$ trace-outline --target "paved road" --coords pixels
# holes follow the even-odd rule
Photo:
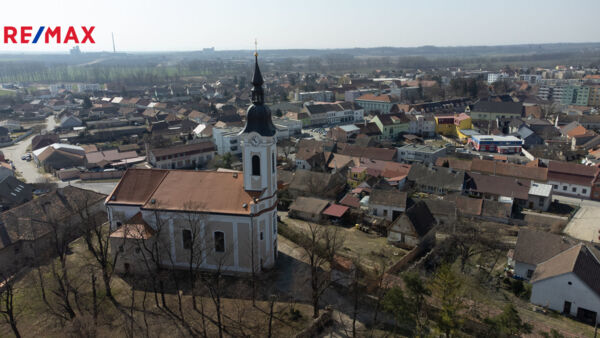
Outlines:
[[[21,156],[27,153],[27,149],[31,144],[31,139],[35,136],[33,135],[9,147],[0,149],[4,154],[6,158],[12,160],[16,171],[20,173],[23,179],[28,183],[34,183],[41,182],[47,179],[53,180],[52,179],[51,175],[41,173],[33,161],[29,161],[21,160]],[[54,116],[49,116],[46,121],[46,130],[48,131],[53,130],[56,125],[54,118]]]
[[[580,208],[567,225],[564,230],[565,233],[575,238],[596,243],[600,243],[600,207],[595,205],[584,205],[582,204]]]
[[[56,181],[56,178],[49,174],[42,173],[33,161],[29,161],[21,160],[21,156],[27,153],[27,149],[31,144],[32,136],[27,138],[12,146],[0,149],[4,154],[6,158],[12,160],[16,170],[27,183],[39,183],[47,180],[52,181]],[[99,182],[89,183],[91,182],[74,181],[72,182],[57,182],[59,187],[71,185],[105,194],[109,194],[113,190],[117,183],[116,181]],[[55,127],[57,123],[54,119],[54,116],[50,116],[46,121],[46,125],[45,130],[52,131]]]

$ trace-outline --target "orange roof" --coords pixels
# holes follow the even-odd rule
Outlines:
[[[577,136],[584,135],[587,131],[583,126],[579,125],[578,126],[574,128],[567,133],[568,137],[573,137]]]
[[[228,172],[145,169],[129,169],[125,174],[113,192],[107,199],[107,204],[139,204],[143,209],[158,210],[204,212],[213,213],[240,214],[250,215],[250,206],[255,198],[259,197],[260,192],[249,192],[244,189],[242,174]]]
[[[155,232],[145,221],[142,216],[141,212],[138,212],[132,217],[122,226],[111,234],[110,237],[122,238],[141,239],[148,239],[152,237]]]
[[[371,93],[368,93],[361,96],[354,100],[360,100],[375,101],[388,102],[392,102],[391,97],[388,95],[381,95],[377,96]]]

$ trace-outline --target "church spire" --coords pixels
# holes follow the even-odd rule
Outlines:
[[[252,80],[253,88],[251,91],[252,95],[252,103],[256,105],[260,105],[264,104],[264,92],[262,86],[264,82],[258,63],[257,43],[255,39],[255,54],[254,52],[255,60],[255,66],[253,78]]]

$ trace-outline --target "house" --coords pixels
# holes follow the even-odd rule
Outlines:
[[[465,179],[465,171],[455,170],[451,168],[439,167],[431,165],[428,166],[416,163],[412,165],[408,174],[407,181],[418,191],[440,195],[450,194],[456,192],[462,192]]]
[[[381,217],[391,222],[398,218],[406,210],[407,200],[407,193],[396,190],[392,190],[372,189],[369,200],[369,214],[373,216]]]
[[[527,148],[534,145],[539,145],[544,143],[544,139],[537,134],[526,126],[524,125],[519,128],[515,134],[518,137],[523,141],[522,143],[524,148]]]
[[[576,242],[570,238],[548,232],[526,229],[520,229],[518,235],[516,245],[511,257],[509,257],[509,265],[513,267],[514,271],[514,275],[523,278],[528,279],[532,278],[533,274],[536,269],[537,265],[574,246]]]
[[[388,114],[392,109],[399,101],[397,97],[388,94],[376,95],[372,93],[367,93],[354,99],[354,102],[359,104],[360,106],[364,108],[365,113],[375,113]]]
[[[212,141],[203,141],[203,142],[180,145],[164,148],[158,148],[150,150],[148,156],[148,161],[154,168],[169,169],[194,168],[199,168],[204,166],[213,159],[216,154],[216,148]]]
[[[446,155],[446,147],[438,147],[427,145],[410,144],[397,148],[397,161],[407,163],[422,163],[426,164],[431,163],[435,163],[439,157],[442,157]]]
[[[127,224],[135,224],[130,228],[143,229],[152,228],[153,232],[147,231],[133,240],[162,243],[163,257],[154,268],[189,269],[190,264],[195,268],[212,271],[216,270],[232,274],[251,274],[274,266],[278,255],[277,233],[277,210],[276,129],[272,122],[271,113],[265,103],[262,77],[256,55],[253,79],[252,104],[246,112],[246,123],[240,136],[242,152],[242,171],[199,171],[152,169],[128,169],[105,202],[112,232]],[[133,250],[120,258],[115,270],[121,272],[131,271],[133,265],[143,263],[143,255]],[[190,262],[190,251],[193,247],[204,253],[200,259]],[[111,249],[118,252],[123,236],[111,238]]]
[[[35,163],[49,171],[80,166],[84,165],[84,160],[85,152],[83,148],[78,146],[74,146],[69,144],[56,143],[39,149],[32,152]]]
[[[527,204],[527,208],[536,210],[547,211],[550,206],[552,202],[552,185],[534,182],[532,180],[530,187],[528,200]]]
[[[354,137],[360,133],[360,128],[355,125],[352,124],[348,125],[344,125],[331,128],[327,133],[327,137],[337,142],[348,142],[348,140]]]
[[[400,135],[404,134],[409,132],[409,130],[411,119],[404,113],[395,113],[391,114],[378,114],[370,121],[377,125],[381,133],[381,139],[394,140],[398,139]]]
[[[23,182],[17,179],[13,176],[6,176],[0,180],[0,210],[6,210],[22,204],[29,201],[34,197],[32,193],[33,189],[30,185]]]
[[[527,180],[532,180],[544,182],[547,180],[548,174],[548,169],[544,167],[521,165],[508,162],[503,162],[495,160],[486,160],[475,158],[471,161],[471,164],[469,168],[464,170],[488,175],[512,177]],[[454,161],[450,167],[455,168],[455,166],[460,166],[460,163],[468,161],[462,161]],[[456,169],[463,169],[459,167]]]
[[[297,218],[312,222],[321,222],[323,218],[322,212],[330,205],[329,201],[322,199],[310,197],[299,197],[289,206],[289,213],[290,217]]]
[[[529,199],[530,181],[509,177],[484,175],[472,172],[467,174],[465,181],[465,191],[473,196],[495,201],[503,202],[510,205],[514,204],[526,207],[526,203]]]
[[[83,124],[82,120],[77,117],[73,115],[67,115],[69,116],[65,116],[60,120],[59,124],[60,128],[65,129],[73,129],[71,128],[82,126]]]
[[[435,219],[424,202],[420,201],[411,207],[401,216],[391,224],[387,239],[390,243],[404,248],[411,249],[417,246],[427,246],[432,244],[435,240],[435,235],[434,230],[436,223]]]
[[[44,134],[42,135],[37,135],[32,138],[31,143],[31,150],[34,151],[52,144],[60,142],[59,141],[59,135],[57,134]]]
[[[337,153],[350,156],[370,159],[371,160],[390,161],[394,161],[396,157],[397,150],[395,148],[391,149],[386,148],[366,147],[345,143],[337,143]]]
[[[11,120],[2,120],[4,121],[0,121],[0,126],[6,128],[11,132],[14,132],[22,129],[22,125],[17,121]]]
[[[346,185],[346,180],[345,173],[340,172],[332,173],[327,173],[317,172],[299,169],[295,171],[291,182],[288,187],[288,191],[294,196],[310,196],[331,199],[337,199],[343,192]]]
[[[531,278],[532,287],[530,301],[535,304],[572,316],[591,325],[597,325],[600,321],[598,314],[600,310],[600,252],[595,248],[587,244],[580,243],[538,264]]]
[[[91,152],[85,153],[85,164],[86,168],[90,169],[95,168],[103,168],[122,161],[125,160],[134,159],[138,157],[137,151],[129,151],[121,152],[115,148],[111,150]]]
[[[582,198],[600,200],[600,191],[597,179],[600,171],[600,167],[592,166],[588,166],[580,164],[556,161],[549,161],[548,166],[548,178],[547,183],[553,185],[553,193]]]
[[[55,233],[55,229],[59,230],[58,236],[66,235],[65,240],[70,242],[81,235],[81,220],[78,212],[86,208],[90,215],[97,220],[96,224],[101,225],[106,219],[106,215],[103,211],[103,202],[106,195],[72,186],[67,186],[53,191],[0,214],[0,269],[4,273],[14,273],[26,266],[36,263],[38,259],[51,256],[56,252]]]
[[[4,179],[6,177],[11,176],[15,176],[14,170],[12,165],[4,161],[0,161],[0,179]]]
[[[426,137],[430,137],[435,135],[436,119],[430,114],[407,114],[410,121],[408,131],[411,134],[420,135]]]
[[[485,101],[481,100],[473,105],[467,112],[473,120],[495,121],[499,118],[518,118],[522,117],[523,111],[523,104],[519,102],[507,102]]]
[[[233,127],[212,127],[212,139],[217,149],[217,153],[221,156],[229,152],[232,155],[238,155],[242,153],[242,150],[240,144],[240,133],[243,128]]]
[[[327,103],[319,102],[317,103],[312,102],[308,103],[305,103],[302,112],[309,116],[310,126],[331,125],[345,124],[364,121],[364,109],[357,104],[350,102],[345,102]],[[304,124],[305,128],[308,125]]]
[[[301,139],[298,143],[296,147],[296,152],[295,157],[296,167],[300,169],[308,170],[312,170],[312,169],[324,171],[326,164],[326,160],[324,152],[324,146],[323,142],[315,140],[305,139]]]

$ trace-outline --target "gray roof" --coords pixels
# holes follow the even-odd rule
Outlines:
[[[549,197],[551,193],[552,189],[552,185],[539,183],[535,182],[532,182],[530,187],[529,194],[530,195],[540,196],[545,197]]]
[[[290,205],[289,209],[291,210],[309,213],[314,214],[320,214],[330,203],[326,200],[309,197],[299,197]]]
[[[471,110],[473,112],[503,113],[512,115],[516,115],[521,116],[523,109],[522,103],[518,102],[506,102],[484,101],[480,101],[475,104]]]
[[[545,232],[527,229],[521,229],[519,232],[517,241],[514,252],[513,258],[515,261],[532,265],[536,265],[547,260],[565,250],[575,245],[575,241],[568,237],[555,234],[549,232]]]
[[[427,166],[419,164],[413,164],[409,172],[407,179],[419,185],[424,185],[442,187],[451,190],[461,191],[463,186],[465,174],[463,171],[456,170],[449,168],[433,166]]]
[[[10,202],[18,205],[28,201],[32,199],[32,194],[33,188],[28,184],[24,183],[12,176],[8,176],[1,180],[0,181],[0,197],[4,200],[10,201]]]
[[[396,190],[389,190],[375,189],[371,191],[369,203],[371,204],[391,206],[406,208],[407,193]]]

